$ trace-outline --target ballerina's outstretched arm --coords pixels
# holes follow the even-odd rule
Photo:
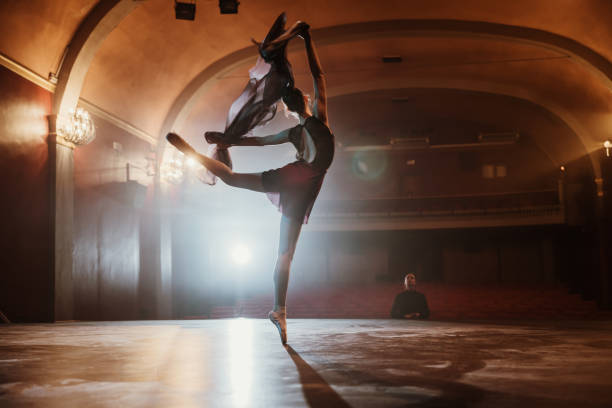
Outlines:
[[[292,128],[289,128],[273,135],[262,136],[258,137],[247,137],[242,139],[236,143],[231,146],[257,146],[276,145],[289,142],[290,141],[289,136]]]
[[[315,95],[313,107],[313,114],[320,120],[328,126],[327,111],[327,103],[326,80],[315,48],[310,35],[309,29],[305,29],[300,35],[304,38],[308,59],[309,65],[313,79],[314,91]]]

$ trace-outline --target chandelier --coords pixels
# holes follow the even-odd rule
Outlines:
[[[91,142],[95,137],[95,128],[92,120],[88,112],[81,108],[74,109],[71,109],[67,115],[63,115],[58,118],[57,131],[58,135],[64,139],[76,145],[85,145]]]
[[[184,175],[184,162],[183,158],[175,156],[164,161],[160,169],[161,179],[167,182],[174,184],[178,184],[182,182]]]

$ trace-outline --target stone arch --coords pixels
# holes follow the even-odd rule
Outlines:
[[[69,320],[74,318],[73,295],[73,238],[74,212],[73,145],[64,141],[55,135],[55,120],[49,120],[49,162],[51,177],[50,199],[52,208],[50,221],[53,229],[51,236],[53,275],[55,288],[54,297],[54,320]],[[67,52],[58,77],[58,83],[53,95],[52,116],[61,115],[76,107],[87,72],[95,54],[104,40],[113,30],[138,4],[132,0],[101,0],[82,21],[67,47]]]
[[[53,114],[58,115],[62,114],[75,107],[78,101],[87,72],[95,54],[105,39],[126,16],[141,3],[132,0],[102,0],[93,8],[81,23],[68,45],[66,55],[59,73],[57,86],[53,98]]]

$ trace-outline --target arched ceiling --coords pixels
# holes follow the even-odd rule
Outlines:
[[[541,136],[540,143],[560,162],[596,149],[603,140],[612,136],[612,63],[612,2],[605,0],[518,0],[511,2],[493,2],[486,0],[432,0],[425,2],[390,1],[382,3],[367,0],[243,1],[237,15],[220,15],[217,0],[198,0],[195,22],[174,19],[173,1],[167,0],[143,0],[135,7],[102,42],[89,66],[80,97],[155,137],[161,137],[169,126],[193,138],[206,129],[223,127],[226,110],[245,84],[246,71],[256,56],[250,37],[261,40],[275,17],[285,10],[290,23],[299,18],[311,24],[331,92],[349,114],[357,106],[368,106],[367,113],[351,116],[338,108],[337,118],[331,117],[332,126],[342,129],[380,127],[387,123],[397,123],[398,109],[383,109],[384,103],[373,104],[365,95],[374,91],[378,98],[397,98],[406,89],[448,89],[480,92],[479,97],[502,95],[537,105],[563,122],[582,142],[581,151],[576,152],[576,142],[561,143],[551,134]],[[6,0],[0,3],[0,49],[3,54],[44,77],[56,70],[65,48],[82,20],[96,3],[90,0],[71,0],[62,2]],[[301,45],[297,40],[290,53],[299,87],[311,88]],[[441,116],[453,115],[453,109],[474,116],[469,107],[440,104]],[[404,60],[398,64],[382,64],[382,55],[400,55]],[[403,105],[402,109],[419,111],[419,101],[415,100],[412,106]],[[523,122],[528,131],[539,126]],[[473,108],[487,106],[479,102]]]

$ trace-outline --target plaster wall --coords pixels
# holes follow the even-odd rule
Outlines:
[[[150,237],[143,237],[148,231],[142,224],[148,219],[153,206],[151,193],[144,184],[152,184],[152,177],[146,174],[146,157],[150,149],[147,143],[130,135],[101,118],[94,117],[97,137],[92,143],[75,150],[75,175],[74,289],[75,318],[81,320],[112,320],[135,319],[140,316],[140,307],[153,299],[153,292],[142,291],[147,285],[147,277],[153,279],[150,272],[156,267],[151,245],[156,241]],[[128,174],[127,163],[132,164]]]
[[[51,108],[51,94],[3,67],[0,67],[0,189],[2,196],[0,203],[1,224],[0,233],[0,250],[3,255],[0,259],[0,308],[11,320],[19,322],[48,321],[53,320],[53,279],[52,246],[50,222],[50,177],[47,146],[48,124],[47,118]]]

